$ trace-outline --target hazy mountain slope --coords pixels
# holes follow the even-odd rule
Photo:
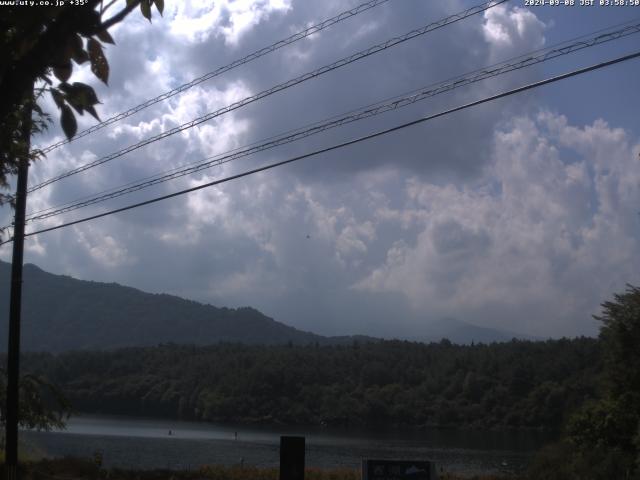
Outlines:
[[[540,340],[540,338],[499,329],[478,326],[452,318],[444,318],[429,325],[428,331],[423,335],[413,339],[417,341],[428,342],[434,341],[436,342],[444,338],[448,338],[451,342],[459,344],[481,343],[508,342],[515,338],[522,340]]]
[[[236,342],[267,345],[291,343],[304,345],[312,343],[340,345],[379,340],[365,335],[327,337],[299,330],[276,321],[249,307],[234,309],[214,307],[167,294],[152,294],[121,285],[79,280],[67,276],[50,274],[31,264],[25,264],[24,277],[22,333],[22,349],[26,351],[43,351],[58,352],[76,349],[110,349],[128,346],[151,346],[164,343],[207,345],[222,342]],[[453,319],[444,319],[427,325],[425,333],[409,340],[424,342],[439,342],[443,337],[460,344],[475,342],[487,343],[508,341],[513,338],[532,339],[522,335],[473,325]],[[6,351],[7,337],[10,264],[0,261],[0,351]]]
[[[205,345],[224,341],[254,344],[280,344],[291,342],[298,344],[331,342],[327,338],[284,325],[251,308],[230,309],[213,307],[166,294],[152,294],[121,285],[77,280],[70,277],[50,274],[29,263],[24,268],[22,350],[57,352],[72,349],[107,349],[125,346],[146,346],[169,342]],[[0,350],[6,350],[7,336],[10,265],[0,261],[0,291],[3,307],[0,313]]]

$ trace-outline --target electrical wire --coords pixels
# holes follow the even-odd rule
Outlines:
[[[286,46],[308,37],[345,20],[383,4],[390,0],[371,0],[309,27],[284,39],[270,45],[205,74],[158,96],[148,100],[128,110],[115,115],[78,133],[70,139],[65,139],[41,149],[41,153],[47,153],[61,146],[83,137],[128,117],[153,105],[168,99],[206,81],[275,51]]]
[[[56,230],[151,204],[224,183],[311,157],[324,153],[336,150],[413,126],[469,108],[562,80],[640,57],[640,51],[627,55],[579,69],[536,82],[443,111],[370,134],[348,141],[330,146],[291,158],[200,185],[169,194],[157,197],[141,202],[54,226],[31,232],[23,236],[28,237]],[[14,241],[12,238],[0,243],[1,245]]]
[[[451,15],[442,19],[388,40],[373,46],[315,70],[294,78],[227,106],[206,114],[191,121],[127,147],[123,149],[51,178],[28,189],[28,194],[63,179],[103,164],[145,146],[196,126],[202,123],[301,83],[360,60],[435,30],[485,11],[509,0],[490,0],[459,13]]]
[[[26,221],[30,222],[45,219],[131,193],[238,159],[259,152],[296,141],[324,131],[404,107],[440,94],[490,78],[537,64],[640,32],[640,22],[630,25],[627,21],[625,27],[612,31],[613,27],[593,32],[592,37],[585,40],[586,35],[568,41],[481,69],[399,96],[374,104],[269,138],[262,143],[256,142],[251,145],[235,149],[186,166],[180,167],[118,187],[60,205],[30,213]]]

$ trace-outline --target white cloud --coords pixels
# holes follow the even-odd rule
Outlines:
[[[268,19],[273,12],[286,12],[291,8],[290,2],[283,0],[226,0],[214,2],[203,0],[185,0],[180,2],[176,2],[168,14],[172,20],[171,25],[171,33],[192,42],[206,42],[210,36],[223,36],[227,44],[236,46],[242,36],[259,23]]]
[[[511,56],[540,48],[545,44],[544,32],[547,26],[530,10],[519,7],[512,7],[504,5],[499,5],[484,12],[483,34],[491,49],[491,56],[493,60],[503,60]]]
[[[303,202],[302,210],[306,212],[306,216],[311,227],[311,235],[316,236],[331,247],[335,252],[335,261],[343,268],[347,268],[360,265],[368,250],[368,244],[376,238],[375,225],[371,220],[359,220],[351,208],[343,204],[333,207],[326,204],[330,201],[324,197],[323,189],[312,188],[308,186],[296,185],[296,195],[290,196],[288,200],[291,203]]]
[[[411,219],[421,230],[414,244],[399,240],[388,251],[386,260],[356,284],[356,288],[374,292],[398,292],[404,294],[416,308],[442,315],[456,315],[497,326],[515,328],[541,335],[553,330],[567,334],[577,331],[590,332],[593,327],[590,318],[602,301],[627,283],[640,281],[636,266],[640,264],[639,227],[636,210],[640,200],[640,166],[635,158],[636,147],[631,146],[623,129],[610,129],[602,120],[582,128],[570,126],[564,117],[544,111],[534,119],[523,117],[513,119],[495,134],[493,159],[481,181],[462,187],[429,184],[415,179],[407,183],[406,194],[410,201],[408,212],[395,212],[383,207],[379,219]]]
[[[103,267],[110,268],[120,267],[127,264],[135,264],[136,258],[130,254],[127,248],[120,242],[110,235],[105,235],[101,232],[90,229],[80,230],[76,229],[77,239],[78,245],[85,249],[91,258]]]

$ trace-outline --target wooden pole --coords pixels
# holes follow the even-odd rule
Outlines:
[[[9,325],[7,365],[7,374],[5,454],[5,462],[8,480],[17,480],[18,452],[18,432],[20,333],[23,261],[24,245],[24,236],[27,189],[31,127],[31,107],[25,104],[22,128],[22,136],[25,143],[24,156],[18,159],[18,169],[13,237]]]

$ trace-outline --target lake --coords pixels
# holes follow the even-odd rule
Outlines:
[[[553,437],[545,433],[526,431],[488,431],[445,429],[431,429],[421,432],[404,430],[370,431],[358,429],[263,427],[110,416],[83,415],[70,418],[66,430],[48,432],[20,431],[21,442],[36,448],[46,455],[57,457],[66,455],[91,457],[98,451],[102,453],[104,467],[189,469],[206,464],[235,465],[240,464],[264,467],[276,467],[279,462],[279,443],[281,435],[301,435],[306,437],[306,466],[329,468],[345,467],[359,468],[362,458],[421,459],[436,461],[438,469],[463,473],[513,473],[522,470],[534,452]]]

